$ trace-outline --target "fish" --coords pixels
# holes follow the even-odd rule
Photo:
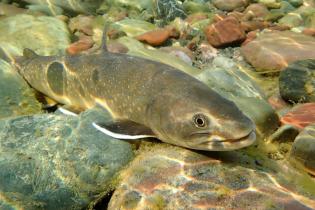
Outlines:
[[[233,102],[225,98],[194,77],[182,71],[168,65],[147,59],[129,55],[109,52],[106,45],[106,30],[104,30],[100,52],[88,54],[68,55],[41,56],[29,49],[24,49],[23,56],[15,60],[14,64],[20,74],[32,88],[60,103],[78,110],[84,110],[100,106],[109,112],[114,119],[107,123],[94,122],[93,126],[98,130],[117,139],[133,140],[147,138],[156,138],[163,142],[195,150],[218,151],[224,151],[240,149],[251,145],[256,141],[255,124]]]

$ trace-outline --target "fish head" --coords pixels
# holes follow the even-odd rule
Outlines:
[[[214,91],[201,85],[201,87],[192,88],[183,95],[179,92],[176,94],[162,94],[160,98],[156,100],[156,105],[155,116],[151,116],[153,121],[152,127],[158,138],[165,142],[193,149],[213,151],[225,151],[239,149],[250,145],[256,140],[255,127],[254,123],[232,102],[226,99]]]

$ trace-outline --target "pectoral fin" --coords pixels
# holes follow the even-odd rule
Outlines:
[[[114,138],[128,140],[133,140],[145,138],[156,138],[156,135],[153,133],[151,129],[141,124],[131,121],[114,121],[116,122],[106,123],[108,124],[93,123],[93,126],[98,130]]]

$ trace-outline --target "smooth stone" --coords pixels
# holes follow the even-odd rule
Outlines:
[[[165,43],[168,39],[177,35],[177,38],[179,34],[176,32],[175,28],[165,27],[166,28],[161,28],[153,30],[154,31],[149,31],[136,37],[137,40],[144,42],[152,46],[159,46]]]
[[[289,13],[285,15],[285,16],[278,20],[278,23],[281,25],[283,25],[291,27],[295,27],[302,26],[304,23],[304,21],[301,15],[296,13]]]
[[[289,125],[285,125],[283,126],[282,126],[274,133],[268,138],[269,141],[274,142],[280,142],[278,143],[287,142],[293,142],[296,137],[299,133],[299,130],[293,126]]]
[[[228,17],[226,18],[208,26],[205,28],[205,32],[208,42],[215,47],[223,47],[229,45],[236,44],[240,43],[246,39],[246,35],[238,19],[237,19],[233,17]]]
[[[284,0],[290,3],[291,5],[295,7],[299,7],[299,6],[303,5],[303,0]]]
[[[310,59],[306,60],[302,60],[292,63],[285,69],[280,73],[279,82],[279,87],[280,93],[282,98],[289,102],[293,103],[310,102],[315,102],[315,59]]]
[[[185,19],[187,15],[184,10],[181,2],[177,0],[156,0],[155,3],[155,11],[157,15],[157,18],[159,18],[163,20],[165,22],[173,21],[174,19],[178,17],[184,19]]]
[[[57,6],[58,7],[64,8],[64,9],[76,12],[81,13],[95,14],[97,10],[103,1],[104,0],[87,0],[81,1],[83,0],[78,1],[68,0],[51,0],[47,1],[37,0],[23,0],[31,4],[46,5],[52,10],[52,13],[54,13],[53,9]]]
[[[258,0],[259,3],[263,4],[269,8],[270,9],[277,9],[281,7],[281,5],[279,1],[277,0]]]
[[[22,55],[23,50],[26,48],[32,49],[37,53],[41,55],[49,55],[64,54],[66,49],[70,43],[70,34],[68,30],[67,25],[62,21],[57,18],[53,17],[41,16],[37,17],[24,14],[13,16],[0,20],[0,46],[10,54],[14,56],[17,55]]]
[[[301,133],[297,136],[292,147],[291,153],[290,155],[304,166],[307,171],[312,174],[315,175],[315,130],[315,123],[304,128]]]
[[[189,14],[193,14],[202,12],[207,13],[211,12],[210,6],[211,8],[211,3],[206,1],[200,0],[202,1],[187,1],[183,2],[183,8],[185,12],[185,13]]]
[[[111,25],[112,28],[117,30],[125,32],[129,37],[135,37],[145,33],[153,30],[157,27],[153,24],[145,21],[133,19],[127,19],[129,18],[116,22],[112,24]]]
[[[39,12],[49,16],[53,16],[62,15],[64,12],[64,10],[60,7],[53,5],[46,5],[42,4],[40,5],[28,5],[27,7],[30,11]]]
[[[262,210],[277,209],[292,209],[309,210],[315,207],[315,182],[309,177],[298,173],[292,169],[288,168],[288,164],[276,164],[271,160],[267,163],[261,162],[241,152],[211,153],[198,152],[163,144],[148,146],[140,150],[139,154],[129,166],[129,167],[120,174],[122,178],[120,184],[113,194],[108,206],[108,210],[125,209],[229,209],[258,209]],[[265,164],[275,164],[272,170],[266,168]],[[259,162],[261,167],[254,166]],[[301,183],[307,183],[303,187]],[[308,189],[303,189],[306,185]]]
[[[4,118],[17,116],[24,115],[29,115],[41,112],[41,104],[36,100],[35,93],[29,86],[25,81],[16,71],[11,65],[0,59],[0,115],[0,119]]]
[[[262,18],[266,17],[269,13],[269,11],[267,7],[263,4],[255,3],[257,4],[250,4],[246,9],[244,12],[245,16],[250,14],[253,18]]]
[[[109,120],[109,114],[100,111],[90,110],[81,114],[77,117],[53,114],[46,114],[12,118],[0,121],[0,191],[1,195],[0,200],[0,206],[4,204],[11,207],[10,209],[66,210],[73,209],[86,209],[89,203],[102,194],[103,195],[111,191],[115,186],[117,172],[123,168],[133,157],[133,153],[130,144],[124,141],[114,139],[96,130],[91,123],[96,121]]]
[[[245,58],[250,64],[254,66],[257,71],[266,73],[277,72],[287,67],[289,63],[299,60],[310,59],[315,59],[315,38],[313,37],[302,34],[289,31],[272,31],[260,34],[257,38],[247,44],[242,46],[241,51]]]
[[[221,10],[226,11],[232,11],[236,9],[240,9],[243,8],[243,9],[248,6],[249,2],[248,0],[214,0],[211,2],[215,5],[214,6]]]
[[[296,127],[300,129],[302,129],[307,126],[311,124],[315,123],[315,103],[306,103],[304,104],[299,104],[292,109],[283,116],[282,115],[281,120],[282,124],[288,124]]]
[[[70,19],[68,26],[71,32],[73,33],[77,31],[81,32],[87,35],[93,35],[93,23],[94,17],[92,16],[79,15],[75,17]]]

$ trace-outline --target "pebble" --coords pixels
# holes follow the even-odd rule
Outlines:
[[[298,105],[291,110],[282,117],[281,116],[281,120],[282,124],[288,124],[296,127],[300,129],[302,129],[307,126],[313,123],[315,123],[315,103],[304,103],[306,104],[302,104]]]

